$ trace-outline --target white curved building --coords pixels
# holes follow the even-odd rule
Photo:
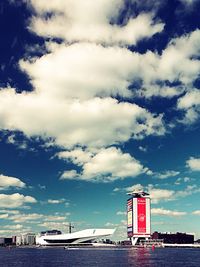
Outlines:
[[[36,245],[47,246],[51,246],[66,245],[73,244],[88,243],[93,241],[97,238],[107,237],[108,236],[112,235],[115,231],[115,229],[88,229],[80,231],[79,231],[72,233],[66,234],[48,235],[44,235],[36,236]]]

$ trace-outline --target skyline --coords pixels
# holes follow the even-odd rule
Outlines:
[[[45,0],[25,0],[20,2],[13,0],[7,0],[0,4],[1,37],[0,49],[0,190],[0,236],[23,230],[37,232],[53,228],[67,232],[67,223],[72,222],[77,230],[88,228],[117,227],[115,239],[126,239],[126,193],[134,189],[141,189],[150,193],[152,231],[178,231],[195,233],[195,238],[200,238],[200,209],[198,203],[200,195],[200,144],[199,140],[200,104],[200,24],[198,10],[200,6],[200,0],[171,0],[164,3],[159,1],[117,0],[108,1],[104,0],[68,0],[52,1],[47,5]]]

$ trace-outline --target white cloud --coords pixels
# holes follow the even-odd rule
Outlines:
[[[19,210],[14,210],[6,209],[2,209],[4,210],[0,210],[0,213],[13,214],[19,214]]]
[[[147,84],[143,86],[142,87],[137,94],[137,95],[142,97],[151,98],[157,96],[165,98],[173,98],[174,96],[178,96],[184,92],[187,89],[182,86],[176,86],[178,87],[172,86],[172,87],[165,85],[159,85],[155,83],[156,84]]]
[[[162,201],[166,201],[175,200],[176,196],[176,194],[174,190],[172,190],[156,188],[150,186],[148,190],[148,194],[149,193],[152,200],[152,203],[156,204]]]
[[[178,171],[169,170],[159,173],[157,173],[156,176],[157,177],[160,179],[165,179],[170,177],[174,177],[180,174],[180,172]]]
[[[143,167],[140,162],[139,162],[128,153],[123,153],[121,150],[114,147],[111,147],[106,149],[102,149],[97,152],[92,156],[87,158],[87,163],[84,156],[83,158],[81,153],[81,158],[77,158],[77,153],[74,159],[74,153],[66,153],[65,156],[67,155],[73,159],[77,163],[82,166],[83,171],[79,176],[76,171],[68,171],[63,173],[60,179],[80,179],[88,181],[92,181],[105,182],[112,181],[118,179],[123,179],[127,177],[133,177],[148,171],[148,169]],[[83,159],[83,162],[80,160]]]
[[[188,167],[193,171],[200,171],[200,158],[196,158],[190,157],[190,159],[186,161],[186,163],[187,167]]]
[[[17,225],[7,225],[3,227],[3,228],[11,230],[19,230],[24,228],[24,226],[20,224],[15,224]]]
[[[16,223],[20,223],[32,221],[37,220],[43,218],[43,215],[42,214],[34,213],[29,214],[25,213],[18,213],[20,214],[16,214],[9,217],[9,219],[15,222]]]
[[[181,178],[178,178],[175,182],[176,185],[180,185],[182,183],[187,183],[192,181],[193,179],[189,177],[185,177]]]
[[[143,185],[139,184],[135,184],[135,185],[128,187],[125,188],[125,191],[130,192],[137,192],[144,191],[144,189]],[[114,190],[115,192],[118,191],[120,191],[115,188]]]
[[[126,212],[121,211],[117,211],[116,214],[117,215],[121,216],[122,215],[126,215]]]
[[[198,1],[199,0],[178,0],[187,6],[190,5],[188,6],[192,5]]]
[[[129,140],[131,137],[136,138],[142,138],[147,135],[163,135],[165,132],[161,116],[156,116],[150,113],[146,110],[134,104],[124,103],[120,103],[116,100],[111,98],[100,99],[96,98],[81,102],[78,100],[71,101],[45,97],[34,93],[27,93],[17,94],[11,89],[0,90],[0,129],[19,130],[29,137],[39,135],[45,138],[50,137],[55,138],[55,144],[68,147],[78,144],[99,147]]]
[[[143,152],[147,152],[147,147],[139,146],[139,150]]]
[[[15,193],[10,195],[4,194],[0,194],[0,207],[9,208],[13,208],[20,207],[27,203],[35,203],[37,202],[36,199],[30,196],[25,196],[21,194],[17,193]]]
[[[117,149],[113,147],[105,149],[103,149],[92,158],[89,162],[84,164],[83,169],[83,176],[88,178],[98,176],[100,175],[111,176],[111,180],[116,178],[118,177],[122,178],[129,177],[133,177],[138,175],[144,172],[143,166],[129,154],[127,153],[122,153],[120,149]]]
[[[51,215],[47,216],[45,216],[44,219],[44,221],[50,222],[51,221],[55,222],[60,221],[65,221],[66,220],[66,216]]]
[[[77,172],[76,170],[71,170],[69,171],[64,171],[61,176],[60,179],[60,180],[75,179],[79,179],[80,177],[80,176]]]
[[[26,186],[24,182],[23,183],[20,179],[13,177],[8,176],[1,174],[0,175],[0,190],[4,189],[8,189],[12,187],[23,188]]]
[[[49,199],[46,201],[50,204],[59,204],[65,202],[65,199],[63,198],[61,199]]]
[[[197,211],[193,211],[192,214],[195,215],[200,215],[200,210],[195,210]]]
[[[184,84],[189,84],[193,81],[198,77],[200,68],[200,64],[199,60],[194,57],[199,55],[200,50],[199,46],[200,42],[200,30],[196,30],[187,35],[173,39],[170,42],[166,49],[162,52],[161,60],[159,66],[159,74],[161,78],[169,80],[171,82],[178,80]]]
[[[44,222],[49,221],[47,222],[56,221],[65,221],[67,216],[71,215],[69,214],[71,213],[65,213],[65,215],[56,214],[54,215],[49,215],[37,213],[18,213],[20,214],[11,215],[7,218],[10,220],[11,220],[16,223],[20,223],[27,222],[36,223],[36,221]]]
[[[154,23],[152,15],[141,13],[135,18],[130,18],[125,25],[119,25],[112,23],[117,19],[120,14],[121,9],[124,7],[124,0],[113,0],[109,1],[103,0],[87,0],[83,1],[79,0],[69,0],[53,1],[47,6],[45,0],[31,0],[32,5],[37,13],[37,16],[32,17],[31,23],[29,27],[33,31],[38,35],[51,37],[62,38],[69,42],[82,41],[111,44],[136,44],[136,42],[144,38],[150,37],[156,33],[163,31],[164,24],[158,22]],[[52,12],[54,15],[46,19],[44,15],[47,12]],[[83,10],[87,10],[87,12],[83,12]]]
[[[9,215],[7,214],[0,214],[0,219],[7,219]]]
[[[176,200],[190,195],[195,194],[200,192],[200,189],[195,185],[189,185],[183,190],[175,190],[159,188],[150,184],[146,186],[144,186],[140,184],[135,184],[135,185],[128,187],[120,189],[121,188],[116,188],[115,187],[114,192],[118,192],[123,191],[130,192],[145,191],[150,194],[151,201],[153,204],[157,204],[161,202],[164,202]]]
[[[196,89],[192,89],[183,96],[182,97],[178,99],[177,106],[178,109],[184,111],[185,113],[184,117],[182,120],[183,123],[188,124],[194,123],[200,116],[200,91]]]
[[[67,221],[63,222],[54,222],[49,221],[41,223],[38,225],[46,228],[49,229],[58,229],[62,231],[65,231],[66,232],[68,228],[68,223]]]
[[[164,208],[152,208],[151,210],[151,214],[156,215],[172,216],[173,217],[179,216],[183,216],[187,214],[186,212],[177,211],[162,209]]]
[[[149,98],[153,96],[159,96],[169,98],[177,96],[186,91],[188,86],[198,77],[200,69],[200,63],[197,57],[199,53],[200,35],[200,30],[196,30],[187,35],[173,39],[163,51],[161,55],[148,51],[144,54],[132,52],[126,48],[115,47],[105,47],[92,43],[77,43],[69,45],[64,44],[46,43],[49,53],[39,58],[32,60],[20,60],[20,67],[31,77],[31,81],[34,87],[40,93],[54,96],[55,97],[79,98],[84,99],[99,96],[113,96],[120,95],[124,97],[131,97],[135,94]],[[138,80],[143,81],[140,90],[134,92],[134,87],[131,91],[129,87],[133,82]],[[174,86],[170,86],[165,84],[166,80],[172,83],[179,81],[182,85]],[[48,87],[46,82],[47,78],[49,82]]]
[[[31,232],[32,232],[32,229],[29,227],[23,227],[23,229],[6,229],[0,230],[0,234],[4,236],[11,236],[15,235],[20,234]]]
[[[94,155],[91,152],[82,150],[83,149],[79,148],[74,150],[68,151],[62,151],[58,153],[57,154],[58,158],[65,160],[72,160],[73,163],[77,165],[83,165],[83,164],[88,162],[92,159],[90,158]],[[73,177],[73,173],[71,173],[72,175]]]

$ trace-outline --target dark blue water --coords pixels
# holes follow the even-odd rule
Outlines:
[[[3,267],[26,267],[49,267],[54,266],[59,267],[76,266],[81,266],[96,267],[100,266],[104,267],[111,266],[115,267],[120,266],[127,267],[125,266],[144,267],[160,267],[165,266],[180,267],[200,266],[200,249],[170,248],[157,248],[153,250],[149,248],[129,249],[91,249],[69,250],[65,250],[61,248],[11,248],[13,249],[0,248],[0,266]]]

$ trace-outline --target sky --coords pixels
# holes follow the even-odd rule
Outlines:
[[[151,231],[195,233],[195,238],[200,238],[200,203],[200,144],[199,140],[200,126],[200,25],[199,13],[200,0],[171,0],[167,1],[131,0],[48,0],[3,0],[0,4],[0,194],[0,236],[7,236],[27,232],[38,232],[49,229],[57,229],[67,232],[69,222],[73,223],[75,231],[87,228],[116,228],[115,239],[126,239],[126,207],[127,193],[134,190],[143,190],[149,193],[151,198]]]

